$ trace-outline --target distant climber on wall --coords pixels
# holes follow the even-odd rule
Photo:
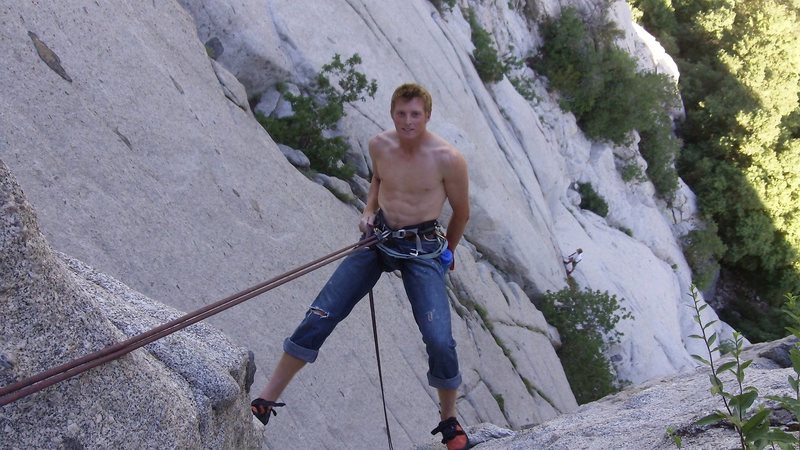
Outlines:
[[[572,273],[579,262],[582,261],[583,255],[583,251],[580,247],[577,250],[568,256],[563,258],[563,262],[567,271],[568,277]]]
[[[431,116],[431,95],[417,84],[404,84],[396,89],[391,99],[390,112],[395,128],[378,134],[369,141],[369,152],[373,166],[373,175],[366,204],[358,227],[366,236],[373,233],[389,236],[374,247],[356,252],[344,259],[307,311],[305,317],[292,335],[284,341],[284,352],[265,387],[251,405],[252,413],[266,425],[275,408],[285,404],[275,402],[296,373],[308,363],[314,362],[325,339],[377,282],[383,272],[399,270],[428,355],[428,384],[438,391],[441,421],[431,434],[441,433],[448,450],[468,448],[468,438],[456,418],[457,389],[462,381],[451,327],[450,308],[445,286],[445,273],[453,268],[453,253],[462,237],[469,215],[467,164],[462,154],[445,140],[426,129]],[[447,199],[453,212],[445,233],[437,220]]]

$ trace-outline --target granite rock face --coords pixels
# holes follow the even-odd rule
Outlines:
[[[432,92],[434,103],[430,128],[457,146],[465,155],[470,166],[472,216],[465,235],[483,257],[532,298],[549,290],[559,290],[566,286],[562,257],[579,247],[585,249],[585,260],[573,276],[578,285],[616,294],[637,320],[620,324],[625,335],[612,352],[620,378],[636,383],[692,368],[696,344],[683,338],[695,331],[687,304],[692,274],[680,247],[679,238],[698,224],[693,194],[682,184],[672,206],[657,198],[651,182],[624,182],[618,170],[623,161],[634,161],[644,170],[646,165],[635,144],[621,147],[585,139],[572,115],[560,110],[556,97],[546,91],[544,78],[527,71],[536,100],[525,100],[507,79],[485,85],[479,78],[472,61],[471,29],[463,11],[469,8],[494,39],[500,54],[512,54],[522,59],[537,53],[539,20],[571,6],[598,21],[604,14],[622,31],[617,44],[637,58],[640,69],[664,71],[677,79],[675,64],[651,36],[634,24],[625,1],[570,0],[529,3],[462,1],[454,8],[438,12],[430,1],[380,2],[333,0],[323,4],[309,0],[275,0],[269,4],[270,19],[282,41],[277,46],[292,63],[292,78],[282,81],[301,86],[333,56],[358,53],[362,59],[361,71],[380,81],[374,101],[354,103],[341,127],[352,145],[351,161],[369,163],[366,143],[371,135],[392,125],[387,109],[393,89],[403,81],[419,81]],[[609,205],[609,214],[604,219],[580,207],[576,183],[590,183]],[[274,90],[244,83],[250,95],[274,96]],[[414,25],[415,33],[405,33],[397,18]],[[728,338],[732,330],[720,323],[717,331]],[[201,28],[205,22],[201,15],[192,13]],[[717,318],[708,308],[708,320]]]
[[[368,175],[367,137],[391,125],[387,107],[394,87],[411,79],[428,86],[435,100],[430,128],[460,147],[470,165],[472,217],[449,280],[454,332],[465,382],[457,404],[464,423],[491,422],[502,427],[517,428],[550,420],[577,407],[552,345],[559,340],[530,300],[539,294],[567,286],[561,257],[582,246],[587,256],[572,276],[580,286],[613,292],[636,317],[623,323],[625,338],[612,352],[621,377],[634,383],[693,369],[693,343],[684,337],[695,332],[686,300],[691,275],[675,237],[693,227],[692,193],[683,190],[681,208],[672,210],[655,198],[651,183],[625,184],[615,166],[620,155],[640,159],[636,147],[617,148],[585,139],[571,115],[562,113],[540,77],[530,73],[538,101],[525,100],[507,80],[485,86],[472,65],[470,28],[460,8],[470,6],[504,52],[533,53],[538,44],[536,20],[571,4],[592,12],[607,3],[603,0],[545,1],[518,11],[509,7],[520,2],[459,1],[459,7],[440,15],[428,0],[380,2],[357,0],[220,0],[164,2],[92,3],[77,9],[61,3],[6,2],[0,8],[0,47],[8,62],[0,67],[0,154],[36,208],[43,233],[54,249],[86,263],[148,297],[188,312],[352,243],[358,238],[358,211],[297,171],[255,119],[245,99],[261,98],[260,111],[286,111],[274,92],[276,82],[303,87],[334,54],[362,56],[362,71],[379,82],[375,99],[351,106],[340,130],[354,148],[349,157],[365,180]],[[366,449],[385,446],[380,401],[367,306],[362,303],[327,342],[318,361],[301,372],[283,396],[288,405],[271,423],[263,448],[351,448],[355,435]],[[399,279],[388,273],[375,289],[390,422],[398,448],[426,442],[438,419],[436,393],[426,385],[426,354]],[[254,390],[262,387],[286,336],[290,334],[333,269],[328,266],[208,320],[239,345],[252,349],[257,367]],[[575,182],[590,182],[610,204],[607,219],[579,208]],[[647,47],[625,17],[625,2],[615,1],[611,11],[625,32],[622,43],[644,55]],[[209,375],[197,388],[220,399],[233,385]],[[160,354],[172,367],[185,366],[183,355]],[[29,32],[47,47],[44,60]],[[642,56],[643,66],[655,64],[660,58]],[[125,320],[104,319],[125,330]],[[80,267],[69,258],[62,257],[67,267]]]
[[[720,397],[712,397],[709,392],[708,372],[699,370],[687,374],[654,380],[580,407],[577,411],[563,415],[549,422],[523,430],[512,431],[489,423],[470,425],[464,427],[475,450],[605,450],[609,449],[622,450],[673,450],[678,448],[674,439],[680,439],[681,448],[693,450],[741,448],[738,435],[728,425],[698,426],[693,423],[716,410],[725,410]],[[772,409],[777,403],[763,400],[765,395],[792,396],[792,391],[785,379],[793,373],[793,369],[766,369],[753,366],[747,374],[747,385],[758,387],[760,397],[756,404]],[[786,410],[775,409],[773,415],[777,424],[795,426],[797,422],[787,416]],[[416,446],[414,450],[439,450],[443,446],[432,438],[430,442]],[[736,381],[729,377],[723,379],[729,386]]]
[[[246,86],[257,91],[262,91],[274,85],[276,81],[289,77],[292,67],[290,58],[286,56],[285,44],[271,18],[271,2],[267,0],[199,1],[179,0],[180,4],[196,18],[197,36],[206,46],[214,59],[226,67],[235,68],[233,75]]]
[[[0,81],[9,88],[0,99],[0,154],[36,206],[43,234],[54,248],[124,282],[144,295],[185,311],[194,310],[358,240],[358,211],[297,171],[240,101],[241,91],[211,59],[190,15],[175,1],[71,9],[63,5],[3,4],[0,18],[9,25],[0,29],[0,47],[14,63],[0,68]],[[465,383],[458,404],[466,422],[493,421],[504,427],[542,421],[577,407],[551,343],[551,332],[519,284],[507,278],[466,240],[452,282],[474,298],[452,294],[454,325]],[[369,431],[382,427],[377,380],[366,305],[359,305],[345,324],[330,337],[318,361],[300,374],[282,399],[289,404],[271,424],[265,447],[294,448],[301,442],[333,448],[351,448],[353,436],[360,436],[365,447],[383,446],[383,436]],[[375,287],[391,423],[398,447],[424,441],[438,420],[436,393],[426,385],[427,358],[400,280],[391,274]],[[290,334],[333,269],[328,267],[207,320],[256,355],[255,389],[260,389],[280,352],[283,339]],[[520,358],[536,358],[514,367],[480,316],[465,305],[489,301],[484,296],[497,296],[498,317],[510,317],[501,330],[508,349]],[[56,55],[73,81],[68,83],[39,58],[27,32],[33,29]],[[209,377],[205,383],[226,390],[231,386]],[[181,355],[161,355],[183,367]],[[499,406],[497,394],[505,397],[506,412]],[[516,323],[539,325],[513,330]],[[469,279],[481,271],[480,285]]]
[[[723,424],[704,426],[694,425],[697,420],[717,410],[726,410],[720,396],[711,396],[709,379],[710,371],[705,368],[679,375],[651,381],[594,402],[581,406],[578,410],[541,425],[517,432],[501,429],[488,423],[466,428],[476,449],[484,450],[531,449],[553,450],[560,449],[603,450],[607,449],[636,450],[641,449],[668,450],[678,448],[674,439],[679,439],[684,449],[725,449],[741,447],[738,435],[731,427]],[[781,361],[793,341],[785,339],[771,343],[760,344],[745,352],[743,360],[753,360],[753,364],[745,371],[744,386],[757,388],[759,394],[750,412],[762,406],[771,411],[770,416],[771,426],[780,428],[785,431],[796,430],[798,420],[766,396],[786,396],[795,399],[795,394],[787,381],[788,376],[795,376],[793,369],[787,368]],[[727,392],[736,392],[736,380],[729,371],[720,377]],[[420,446],[417,450],[438,449],[438,445],[432,443],[426,446]]]
[[[197,324],[117,359],[2,407],[0,430],[3,448],[245,448],[258,443],[259,431],[250,421],[247,378],[249,359],[246,349],[234,345],[220,332],[204,324]],[[40,232],[33,210],[5,165],[0,161],[0,308],[3,312],[0,346],[0,383],[4,386],[98,350],[180,316],[178,311],[147,298],[114,279],[62,254],[53,252]]]

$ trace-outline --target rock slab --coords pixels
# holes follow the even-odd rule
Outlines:
[[[110,362],[4,406],[0,415],[1,448],[256,448],[259,434],[250,417],[247,380],[249,360],[247,350],[232,343],[219,331],[205,324],[199,323]],[[3,312],[0,335],[0,385],[5,386],[126,339],[182,315],[177,311],[137,293],[118,281],[76,260],[52,251],[41,233],[31,206],[4,163],[0,160],[0,308]]]

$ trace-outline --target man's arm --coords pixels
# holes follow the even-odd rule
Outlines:
[[[378,196],[381,181],[378,169],[376,143],[374,138],[369,141],[369,152],[372,163],[372,177],[365,207],[360,220],[359,227],[360,231],[367,233],[372,231],[375,213],[379,209]]]
[[[467,165],[463,156],[458,151],[454,150],[445,164],[444,175],[444,185],[446,194],[450,205],[452,209],[452,215],[447,226],[447,230],[446,237],[448,241],[448,248],[452,251],[454,251],[462,237],[470,214],[469,197],[469,183]]]

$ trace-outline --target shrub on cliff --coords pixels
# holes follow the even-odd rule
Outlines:
[[[448,11],[453,9],[456,5],[456,0],[431,0],[431,2],[440,14],[444,13],[446,9]]]
[[[608,204],[594,189],[590,183],[578,183],[578,191],[581,197],[580,208],[589,210],[596,213],[602,217],[606,217],[608,213]]]
[[[622,335],[615,327],[620,320],[633,318],[632,314],[620,305],[615,295],[597,290],[593,291],[588,288],[582,291],[575,287],[569,287],[556,292],[549,291],[541,298],[539,307],[549,324],[557,328],[561,336],[562,346],[558,351],[565,373],[578,403],[582,404],[590,402],[617,391],[619,382],[615,377],[613,369],[606,353],[610,345],[620,342]]]
[[[331,62],[323,66],[322,70],[310,88],[308,95],[294,95],[279,85],[279,90],[287,101],[292,105],[294,115],[280,118],[257,114],[257,119],[275,141],[303,151],[309,159],[313,170],[345,179],[352,177],[354,170],[342,161],[348,150],[348,144],[341,136],[325,137],[331,132],[336,132],[337,124],[345,115],[344,105],[358,100],[365,101],[367,96],[373,97],[377,89],[377,80],[370,80],[355,67],[362,62],[360,56],[355,54],[343,62],[339,54],[335,54]],[[329,77],[334,77],[339,88],[338,90]]]
[[[492,37],[484,28],[482,28],[475,15],[474,10],[468,9],[468,19],[471,29],[471,38],[475,48],[472,55],[473,62],[481,80],[486,83],[501,81],[507,69],[500,58],[497,50],[494,45]]]
[[[698,288],[702,290],[708,288],[713,278],[720,268],[718,261],[724,253],[726,249],[725,245],[717,235],[717,228],[714,222],[709,222],[706,228],[698,229],[690,231],[682,240],[684,254],[692,270],[693,282]]]
[[[642,136],[641,151],[648,164],[647,174],[653,181],[660,196],[668,199],[672,197],[677,187],[677,178],[674,163],[679,147],[671,132],[671,120],[666,112],[677,102],[677,94],[672,80],[664,74],[638,72],[633,58],[614,44],[614,38],[620,33],[608,22],[591,24],[584,20],[574,8],[565,8],[557,19],[548,20],[542,25],[543,44],[540,55],[532,60],[532,67],[548,78],[550,88],[560,94],[559,106],[575,115],[581,129],[592,139],[605,140],[619,145],[629,143],[633,129],[639,131]]]

